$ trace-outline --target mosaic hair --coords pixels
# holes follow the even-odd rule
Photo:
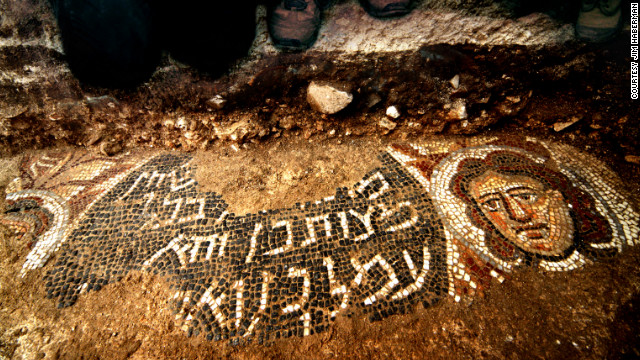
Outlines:
[[[593,197],[573,184],[565,175],[547,166],[532,161],[521,155],[508,151],[496,151],[489,154],[483,159],[474,158],[463,160],[458,166],[456,174],[452,179],[449,185],[451,192],[468,204],[467,215],[472,223],[486,232],[486,243],[491,252],[506,261],[522,258],[529,263],[541,259],[553,261],[558,261],[566,258],[576,250],[592,259],[608,257],[616,253],[616,249],[599,249],[590,245],[612,242],[612,232],[606,219],[597,211]],[[525,250],[510,242],[500,233],[479,208],[479,204],[470,195],[472,181],[488,171],[492,171],[504,175],[524,176],[537,180],[547,189],[557,190],[561,192],[570,209],[570,214],[574,223],[575,230],[572,245],[559,255],[547,255],[535,254]]]

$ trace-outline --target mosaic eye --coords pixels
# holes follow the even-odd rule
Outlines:
[[[539,196],[538,194],[532,191],[528,190],[520,190],[510,193],[509,195],[516,200],[523,204],[530,204],[534,203],[538,200]]]
[[[519,194],[514,196],[515,198],[523,201],[524,202],[530,203],[535,201],[537,199],[537,195],[532,193],[527,193],[525,194]]]
[[[499,198],[495,197],[496,198],[491,198],[483,201],[481,204],[483,207],[489,211],[493,212],[497,211],[501,209],[501,202]]]

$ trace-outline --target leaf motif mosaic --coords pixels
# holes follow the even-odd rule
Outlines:
[[[221,194],[198,190],[193,157],[184,153],[128,154],[110,158],[83,152],[49,152],[24,156],[19,176],[7,187],[7,210],[0,221],[25,238],[33,239],[32,249],[23,263],[23,275],[50,262],[44,275],[47,292],[61,307],[72,306],[84,292],[96,291],[134,271],[144,271],[166,277],[173,289],[176,315],[190,334],[201,334],[210,340],[229,339],[235,344],[246,340],[265,341],[288,336],[305,336],[324,331],[337,316],[363,311],[375,320],[410,311],[416,305],[430,306],[449,295],[457,300],[480,293],[520,267],[536,267],[543,271],[569,271],[612,256],[637,243],[639,215],[631,205],[619,178],[600,162],[565,145],[530,139],[481,138],[460,140],[440,140],[422,144],[390,146],[380,154],[381,165],[365,174],[354,186],[337,188],[334,195],[317,201],[247,214],[233,214]]]

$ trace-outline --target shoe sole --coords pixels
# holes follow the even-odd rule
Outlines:
[[[317,39],[319,32],[319,26],[308,41],[301,41],[298,39],[292,39],[282,38],[278,39],[273,36],[270,30],[270,37],[275,47],[280,51],[293,52],[303,51],[308,49],[313,46]]]
[[[322,10],[320,10],[320,17],[318,20],[318,24],[314,25],[313,24],[314,30],[310,37],[302,36],[302,38],[306,38],[306,40],[291,38],[284,38],[274,35],[275,31],[273,21],[274,18],[273,9],[269,9],[268,14],[268,28],[269,36],[272,42],[277,49],[284,52],[297,52],[307,50],[316,42],[323,17],[322,14]],[[315,1],[319,8],[319,10],[323,7],[319,5],[318,1]]]
[[[365,11],[370,15],[377,18],[395,18],[403,16],[411,12],[413,9],[411,5],[404,7],[398,7],[390,9],[379,9],[372,6],[368,1],[364,0],[360,0],[360,2]]]
[[[610,29],[595,28],[576,26],[576,37],[581,40],[586,42],[593,43],[604,43],[609,41],[615,38],[618,35],[620,28]]]
[[[297,52],[306,50],[310,48],[315,42],[317,36],[314,35],[313,40],[307,43],[302,43],[298,40],[290,39],[282,39],[277,41],[272,38],[273,43],[276,48],[281,51],[286,52]]]
[[[582,26],[577,22],[575,29],[575,33],[577,38],[586,42],[597,44],[607,42],[612,40],[619,34],[622,27],[622,17],[620,13],[615,15],[619,16],[616,26],[612,28],[603,28],[586,26]]]

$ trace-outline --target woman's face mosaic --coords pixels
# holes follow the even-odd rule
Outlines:
[[[470,183],[470,194],[483,213],[500,233],[508,240],[523,250],[533,253],[544,255],[560,255],[572,244],[574,231],[574,227],[568,206],[561,192],[553,189],[545,189],[542,183],[530,177],[517,175],[504,175],[491,170],[483,173]]]

